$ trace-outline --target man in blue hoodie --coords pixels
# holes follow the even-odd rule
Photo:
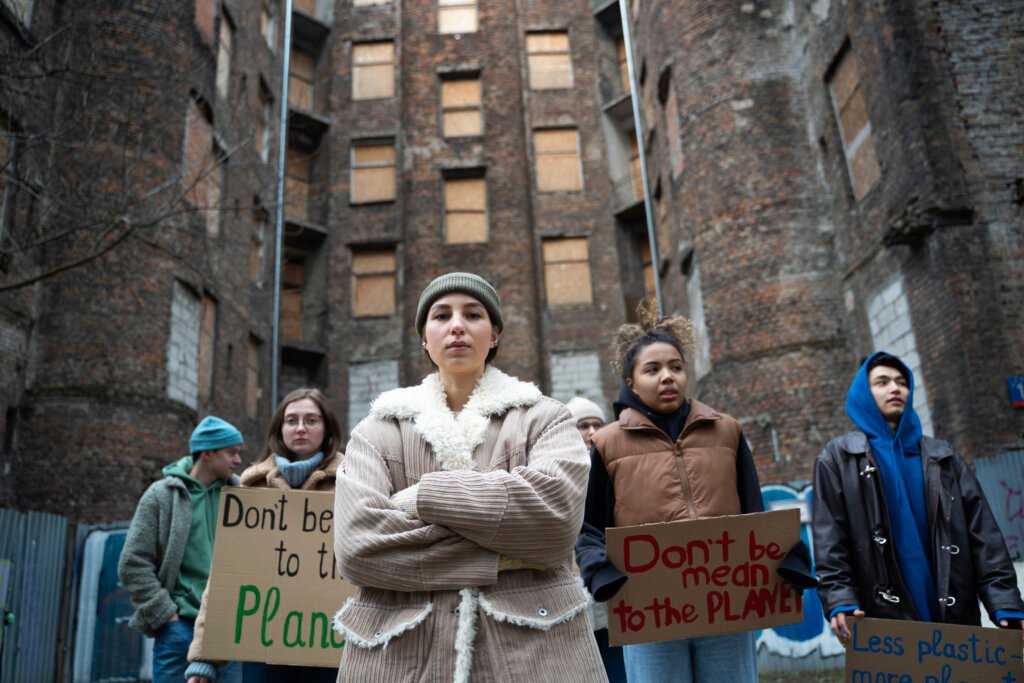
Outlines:
[[[193,628],[210,570],[221,488],[225,485],[239,486],[239,479],[233,473],[241,463],[242,435],[236,428],[220,418],[208,416],[196,427],[190,439],[190,454],[165,467],[164,478],[152,484],[141,498],[128,531],[118,568],[119,576],[136,610],[129,625],[155,640],[153,654],[153,683],[183,683],[188,649],[193,637]],[[241,681],[241,667],[232,663],[221,672],[220,681],[229,683]]]
[[[863,364],[848,390],[845,412],[859,429],[832,440],[816,460],[813,517],[814,558],[822,605],[833,632],[844,642],[849,636],[846,615],[974,625],[980,625],[979,598],[994,622],[1004,628],[1021,629],[1024,607],[1007,547],[974,474],[948,442],[923,436],[920,421],[913,407],[913,374],[901,360],[885,352],[876,352]]]

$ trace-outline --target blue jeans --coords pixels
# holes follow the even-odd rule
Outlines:
[[[244,683],[334,683],[337,679],[337,668],[325,668],[301,666],[272,665],[259,662],[245,662],[243,668],[243,677]]]
[[[187,653],[193,638],[194,621],[190,619],[180,618],[166,624],[156,633],[153,650],[153,683],[181,683],[185,681],[184,675],[188,665]],[[242,683],[242,674],[240,663],[232,662],[219,671],[218,683]]]
[[[608,629],[601,629],[594,632],[595,637],[605,670],[610,683],[626,683],[627,679],[623,658],[623,648],[620,646],[609,646]]]
[[[670,641],[622,646],[627,677],[630,683],[664,683],[669,681],[681,683],[758,683],[754,632],[741,632],[728,634]]]

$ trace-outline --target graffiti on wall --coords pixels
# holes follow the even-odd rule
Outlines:
[[[807,589],[803,595],[804,619],[801,623],[778,627],[758,632],[757,641],[759,649],[763,647],[775,655],[792,658],[802,658],[817,650],[822,657],[832,657],[843,653],[843,647],[832,634],[823,616],[820,600],[815,589]],[[812,486],[799,491],[786,485],[770,485],[762,487],[762,494],[767,510],[791,507],[801,508],[801,538],[813,551],[810,514],[812,503]]]
[[[1024,451],[1014,451],[990,458],[978,458],[974,463],[976,474],[1005,540],[1011,557],[1018,561],[1024,559]]]

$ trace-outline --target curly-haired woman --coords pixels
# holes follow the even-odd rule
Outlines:
[[[691,322],[678,315],[659,320],[651,304],[641,308],[640,323],[619,327],[612,348],[623,382],[614,410],[618,419],[596,433],[591,454],[591,467],[583,528],[577,546],[577,560],[585,583],[597,602],[608,601],[628,578],[608,560],[605,548],[605,528],[612,526],[627,526],[758,512],[764,508],[752,455],[735,419],[687,396],[686,353],[697,345]],[[707,683],[757,683],[755,643],[751,631],[730,634],[624,646],[623,652],[629,683],[676,681]]]

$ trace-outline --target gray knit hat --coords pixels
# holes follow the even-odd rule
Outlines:
[[[429,310],[432,304],[439,298],[449,293],[458,292],[470,295],[482,303],[487,311],[492,323],[499,331],[503,329],[503,321],[500,300],[498,294],[491,284],[479,276],[471,273],[461,272],[454,272],[437,277],[423,290],[418,303],[415,323],[417,334],[422,336]]]

